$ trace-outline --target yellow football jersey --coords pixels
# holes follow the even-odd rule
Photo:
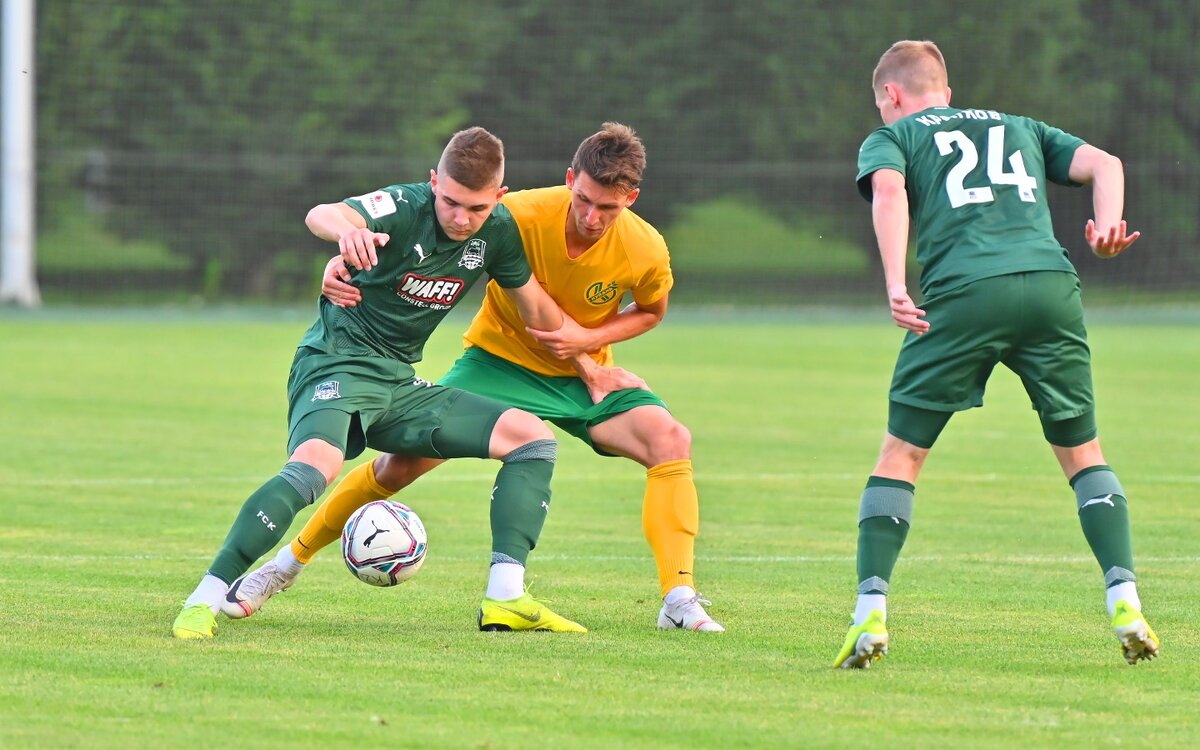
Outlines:
[[[626,291],[640,304],[649,305],[663,299],[674,283],[665,240],[651,225],[625,209],[599,241],[576,259],[568,258],[565,231],[571,193],[566,186],[520,191],[506,195],[502,201],[515,218],[533,274],[562,309],[584,327],[595,327],[617,315]],[[556,358],[527,333],[516,307],[496,283],[488,282],[484,303],[464,336],[465,347],[475,346],[543,375],[577,375],[570,362]],[[591,355],[601,365],[612,364],[611,345]]]

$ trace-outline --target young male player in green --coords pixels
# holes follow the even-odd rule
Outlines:
[[[891,383],[887,432],[878,461],[860,500],[858,547],[858,604],[835,667],[864,668],[887,652],[886,601],[891,574],[911,523],[916,479],[931,447],[954,412],[981,405],[985,382],[1000,362],[1019,375],[1038,413],[1044,435],[1075,492],[1082,530],[1103,572],[1112,624],[1129,664],[1158,655],[1159,640],[1142,615],[1136,587],[1125,489],[1102,455],[1096,427],[1090,361],[1076,272],[1053,233],[1045,191],[1047,179],[1059,184],[1093,184],[1094,219],[1087,222],[1084,237],[1097,255],[1109,259],[1129,247],[1140,234],[1127,235],[1123,216],[1124,174],[1120,160],[1062,131],[1031,119],[988,110],[952,108],[944,58],[932,42],[900,41],[883,54],[874,72],[873,89],[884,126],[870,134],[859,151],[858,189],[870,202],[894,321],[907,331]],[[907,291],[905,273],[910,221],[915,224],[924,308],[917,308]]]
[[[216,631],[215,615],[226,600],[229,586],[282,538],[297,512],[317,499],[339,473],[346,458],[354,458],[367,448],[428,457],[492,457],[502,462],[491,493],[492,559],[512,563],[490,571],[487,596],[498,590],[522,592],[499,603],[516,616],[517,628],[584,632],[585,628],[556,614],[523,592],[523,568],[544,524],[557,445],[549,429],[537,417],[475,394],[422,381],[413,370],[429,334],[485,271],[513,302],[526,322],[540,328],[557,329],[563,324],[561,312],[532,276],[512,214],[497,204],[503,195],[503,146],[494,135],[477,126],[453,135],[428,183],[400,184],[336,204],[318,205],[305,220],[313,234],[338,244],[343,251],[388,245],[377,266],[358,275],[363,304],[343,309],[321,297],[318,318],[300,342],[289,376],[288,461],[281,471],[247,499],[213,563],[173,623],[173,636],[184,639],[212,638]]]

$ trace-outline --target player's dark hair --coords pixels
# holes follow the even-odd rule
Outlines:
[[[482,127],[475,126],[455,133],[446,146],[438,163],[438,171],[471,190],[481,190],[500,185],[503,181],[504,163],[504,150],[501,140]]]
[[[944,57],[935,43],[931,41],[902,40],[895,43],[882,55],[874,71],[872,83],[877,100],[883,96],[883,85],[890,82],[898,83],[910,94],[919,95],[948,87],[948,76]]]
[[[586,172],[593,180],[608,188],[617,187],[628,193],[639,186],[646,166],[645,146],[631,127],[615,122],[605,122],[601,130],[585,139],[578,148],[571,165],[574,173]]]

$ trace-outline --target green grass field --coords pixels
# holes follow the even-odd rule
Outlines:
[[[912,747],[1195,748],[1200,742],[1197,697],[1200,686],[1199,503],[1200,329],[1193,320],[1151,326],[1106,318],[1092,324],[1101,425],[1109,458],[1130,493],[1142,598],[1163,643],[1163,658],[1129,668],[1107,626],[1100,573],[1079,531],[1074,503],[1014,377],[1002,370],[993,380],[987,407],[953,419],[920,482],[914,528],[891,584],[891,654],[870,672],[830,670],[853,606],[856,502],[881,437],[888,377],[900,335],[881,310],[868,321],[828,321],[788,314],[730,317],[674,313],[660,330],[621,347],[621,362],[645,376],[692,431],[702,510],[698,578],[727,634],[657,633],[657,582],[640,526],[642,470],[564,441],[555,478],[554,508],[530,567],[533,591],[592,629],[584,636],[478,633],[473,622],[489,556],[486,501],[494,465],[469,459],[446,466],[403,495],[423,516],[431,537],[429,558],[418,578],[394,590],[375,589],[354,581],[333,549],[319,556],[297,585],[249,621],[222,621],[218,639],[204,643],[172,641],[169,624],[211,558],[246,495],[278,469],[284,457],[284,384],[292,352],[309,316],[62,313],[0,315],[0,355],[5,391],[0,418],[0,748],[644,748]],[[420,374],[436,378],[456,356],[458,319],[432,341]]]

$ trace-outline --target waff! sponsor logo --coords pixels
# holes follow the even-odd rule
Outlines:
[[[396,288],[397,295],[418,306],[424,307],[447,308],[453,305],[466,286],[463,280],[451,278],[438,278],[421,276],[410,272],[403,277]]]

